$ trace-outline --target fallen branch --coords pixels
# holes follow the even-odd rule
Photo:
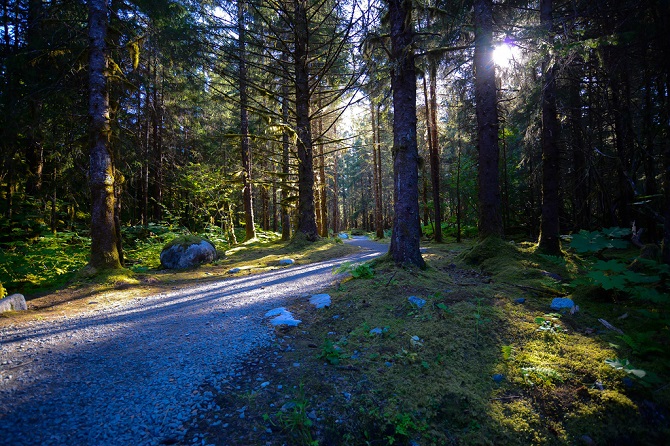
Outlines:
[[[610,330],[611,330],[623,335],[624,333],[623,331],[617,328],[612,325],[607,321],[603,319],[598,319],[598,321]]]

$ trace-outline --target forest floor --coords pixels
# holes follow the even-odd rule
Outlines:
[[[248,445],[291,445],[302,444],[353,445],[544,444],[573,445],[664,444],[670,433],[670,377],[668,308],[619,297],[591,288],[576,291],[566,285],[570,277],[580,273],[553,259],[535,254],[533,245],[506,243],[493,246],[449,243],[425,245],[426,270],[395,267],[383,259],[345,268],[352,274],[324,292],[333,298],[330,307],[317,310],[301,295],[283,303],[302,323],[296,327],[277,327],[272,344],[252,351],[235,373],[219,383],[220,388],[203,387],[202,392],[213,392],[216,408],[197,415],[181,444]],[[279,250],[254,244],[232,253],[219,264],[177,274],[156,273],[65,290],[30,301],[32,311],[21,318],[57,316],[124,299],[187,287],[226,276],[231,267],[242,268],[235,276],[251,275],[274,267],[277,260],[288,255],[304,263],[339,257],[356,249],[346,244],[325,243],[306,249],[286,246]],[[553,298],[570,295],[579,306],[579,311],[558,313],[549,308]],[[0,319],[0,325],[19,322],[15,315]]]
[[[630,339],[639,331],[650,332],[652,323],[637,311],[643,306],[629,300],[614,301],[596,296],[594,300],[577,299],[581,311],[557,313],[549,308],[553,298],[566,294],[563,283],[569,272],[535,253],[533,245],[517,246],[513,244],[470,252],[469,244],[428,244],[424,251],[428,269],[396,268],[383,260],[371,262],[372,268],[352,268],[354,275],[326,292],[333,298],[331,307],[317,310],[301,298],[287,306],[302,325],[276,328],[276,343],[249,356],[242,371],[216,398],[222,410],[210,412],[188,436],[185,444],[247,445],[377,445],[392,444],[431,445],[516,444],[599,445],[664,444],[670,432],[667,345],[667,328],[658,331],[635,351],[622,340],[624,335],[602,326],[601,318],[625,330]],[[488,271],[472,264],[480,256],[488,257]],[[411,295],[427,302],[420,308],[408,300]],[[618,368],[613,360],[629,366]]]

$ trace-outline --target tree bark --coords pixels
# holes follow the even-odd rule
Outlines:
[[[429,111],[430,121],[429,131],[431,136],[429,140],[430,165],[431,173],[432,193],[434,212],[434,222],[435,226],[434,233],[434,241],[438,243],[442,243],[442,232],[441,228],[442,222],[442,217],[440,193],[440,168],[439,145],[437,126],[437,98],[436,87],[437,65],[434,59],[431,59],[429,63],[430,77],[429,89],[430,101]]]
[[[557,255],[561,254],[560,245],[559,212],[559,193],[560,171],[558,137],[559,128],[556,105],[556,66],[551,60],[551,54],[547,54],[542,65],[544,77],[542,92],[542,131],[541,135],[542,155],[542,210],[539,243],[540,250],[549,255]],[[541,24],[550,40],[553,31],[552,6],[552,0],[540,0],[540,7]]]
[[[296,122],[297,133],[298,175],[299,204],[298,209],[298,231],[302,233],[308,241],[316,241],[319,237],[316,224],[314,193],[313,144],[309,111],[310,99],[308,53],[309,35],[307,14],[305,0],[296,0],[294,13],[295,59]]]
[[[107,71],[108,65],[106,38],[108,23],[108,0],[89,0],[89,109],[90,131],[90,153],[89,182],[92,203],[91,218],[91,247],[90,266],[98,270],[121,268],[114,217],[115,205],[115,173],[110,143],[111,133]]]
[[[251,152],[249,140],[248,104],[247,81],[246,54],[246,33],[245,16],[246,2],[243,0],[237,0],[239,59],[238,76],[240,100],[240,132],[241,140],[240,147],[242,167],[243,202],[245,217],[245,241],[252,239],[256,237],[253,208],[252,173],[252,169]]]
[[[492,29],[493,25],[492,10],[492,0],[475,0],[474,10],[475,26],[475,47],[474,56],[475,78],[475,92],[477,123],[479,159],[478,179],[479,187],[479,237],[483,239],[490,236],[502,237],[503,231],[500,207],[501,203],[499,180],[499,161],[497,99],[495,75],[495,69],[492,60]]]
[[[284,85],[282,89],[282,118],[283,122],[282,145],[282,167],[281,190],[281,214],[282,236],[282,240],[286,241],[290,239],[291,235],[291,223],[289,209],[289,148],[290,144],[289,139],[288,125],[289,117],[288,90],[288,86]]]
[[[389,254],[397,264],[412,264],[423,268],[425,264],[420,252],[420,228],[418,194],[418,167],[419,163],[416,128],[417,124],[416,109],[416,78],[415,59],[412,47],[414,32],[411,16],[411,2],[404,0],[388,0],[389,10],[391,45],[391,83],[393,94],[394,115],[393,119],[394,139],[393,151],[394,155],[394,216],[392,236]]]
[[[371,98],[371,122],[373,134],[373,142],[372,146],[373,152],[373,188],[375,204],[375,209],[374,214],[376,237],[381,240],[384,236],[382,213],[382,206],[380,170],[378,154],[380,150],[379,123],[379,112],[373,98]]]

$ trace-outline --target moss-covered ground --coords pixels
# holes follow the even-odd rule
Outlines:
[[[375,274],[369,279],[344,279],[331,291],[332,306],[317,311],[301,298],[292,303],[291,310],[303,323],[299,327],[277,329],[277,344],[251,358],[240,375],[228,384],[228,391],[217,398],[221,409],[202,420],[197,431],[210,444],[439,445],[530,445],[593,445],[666,444],[670,431],[668,413],[670,405],[667,308],[624,299],[615,300],[581,290],[573,295],[580,311],[558,313],[550,309],[551,300],[570,291],[564,281],[580,272],[569,254],[562,260],[536,254],[534,245],[489,241],[474,247],[454,244],[429,245],[424,255],[428,269],[398,268],[383,261],[371,264]],[[422,308],[407,301],[411,295],[427,301]],[[635,350],[625,336],[648,344]],[[598,319],[606,320],[626,334],[607,329]]]

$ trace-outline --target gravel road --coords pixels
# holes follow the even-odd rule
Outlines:
[[[358,237],[346,241],[362,247],[364,251],[345,258],[308,265],[296,265],[257,275],[229,279],[102,308],[78,315],[49,321],[35,321],[0,329],[0,444],[13,445],[153,445],[178,443],[196,418],[205,412],[216,408],[212,391],[203,391],[203,385],[221,392],[221,381],[235,375],[235,367],[252,349],[271,345],[274,333],[264,315],[269,310],[285,303],[287,299],[320,290],[332,284],[335,279],[331,269],[345,261],[365,261],[388,250],[388,246]]]

